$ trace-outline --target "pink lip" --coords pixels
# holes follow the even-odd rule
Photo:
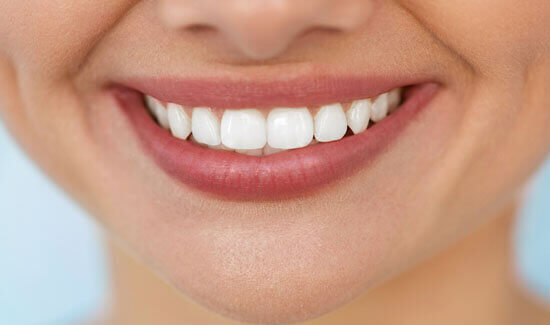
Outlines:
[[[321,75],[313,77],[300,77],[284,81],[232,80],[211,78],[197,80],[168,78],[148,79],[129,79],[123,85],[166,102],[171,102],[191,107],[232,108],[298,107],[323,105],[338,102],[348,102],[358,99],[370,98],[397,88],[420,83],[424,80],[416,79],[412,76],[405,76],[394,79],[387,77],[348,77],[342,78],[326,77]]]
[[[346,137],[338,142],[324,143],[262,157],[247,156],[227,151],[213,150],[173,137],[170,132],[159,127],[153,120],[144,106],[141,93],[126,87],[115,87],[113,93],[123,110],[132,122],[146,152],[150,154],[161,168],[172,177],[193,188],[228,199],[252,199],[269,200],[295,196],[318,189],[358,170],[365,167],[377,157],[431,100],[437,93],[439,86],[434,83],[423,83],[410,88],[401,107],[382,122],[357,135]],[[306,94],[295,94],[286,86],[271,85],[267,88],[249,87],[240,88],[240,83],[230,83],[219,90],[220,83],[204,82],[196,82],[166,83],[166,91],[161,90],[156,83],[137,89],[165,101],[184,103],[189,106],[246,107],[254,107],[258,104],[268,105],[280,104],[280,98],[285,90],[292,96],[286,96],[285,103],[292,107],[292,103],[300,101],[302,105]],[[320,103],[327,103],[323,89],[330,86],[331,82],[325,80],[311,88],[312,98]],[[347,81],[348,85],[354,85],[351,90],[346,90],[339,98],[356,95],[357,89],[353,82]],[[379,89],[389,90],[388,85],[384,83],[368,91],[374,94],[380,93]],[[182,84],[189,86],[175,96],[170,96]],[[192,100],[192,90],[198,90]],[[362,98],[370,97],[363,92]],[[275,89],[272,94],[268,89]],[[155,90],[148,92],[146,88]],[[333,92],[328,93],[334,98]]]

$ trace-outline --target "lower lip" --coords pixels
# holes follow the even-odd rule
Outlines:
[[[307,194],[317,191],[338,180],[370,165],[380,153],[387,149],[397,137],[423,108],[427,107],[438,91],[439,86],[430,82],[412,87],[406,95],[403,105],[380,123],[373,126],[361,134],[346,137],[336,142],[324,143],[261,157],[248,156],[232,152],[205,148],[191,142],[178,139],[156,124],[145,107],[140,93],[132,90],[119,88],[114,91],[114,96],[133,125],[146,152],[150,154],[161,168],[175,179],[190,187],[221,198],[236,200],[268,200],[288,198]]]

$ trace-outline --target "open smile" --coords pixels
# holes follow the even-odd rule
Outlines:
[[[376,158],[432,99],[439,88],[436,83],[424,82],[399,84],[388,81],[375,82],[358,79],[337,79],[325,78],[307,82],[300,80],[278,83],[246,83],[230,81],[218,82],[204,81],[136,80],[111,88],[119,104],[134,126],[145,149],[165,172],[188,186],[228,199],[255,199],[266,200],[292,197],[316,190],[364,167]]]

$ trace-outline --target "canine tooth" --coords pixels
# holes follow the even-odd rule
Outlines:
[[[266,143],[266,122],[264,117],[260,111],[256,109],[250,109],[234,110],[226,109],[223,115],[221,123],[221,139],[223,144],[230,148],[242,150],[262,149]]]
[[[389,106],[388,97],[388,93],[384,93],[384,94],[378,96],[371,107],[371,120],[374,122],[379,122],[385,118],[387,116],[388,112],[388,104]]]
[[[169,124],[172,134],[176,137],[184,140],[188,138],[191,132],[191,119],[181,106],[170,102],[167,106],[167,113]]]
[[[388,93],[388,107],[389,112],[393,112],[396,108],[397,109],[400,103],[401,99],[401,92],[402,92],[401,88],[398,88],[393,90]]]
[[[160,125],[165,129],[169,129],[169,125],[167,112],[166,108],[162,105],[160,101],[150,96],[146,96],[146,102],[148,107],[151,112],[155,117]]]
[[[194,139],[198,142],[203,144],[215,146],[221,144],[220,129],[220,125],[219,121],[209,108],[199,107],[193,109],[192,118],[192,131]]]
[[[347,130],[347,124],[346,117],[341,104],[333,104],[324,106],[318,111],[315,117],[315,139],[320,142],[328,142],[341,139],[345,134]]]
[[[354,101],[351,106],[346,113],[347,121],[348,125],[355,135],[360,133],[367,129],[369,123],[370,117],[370,111],[373,102],[369,99]]]
[[[305,147],[310,143],[313,137],[314,129],[313,120],[309,111],[307,108],[275,108],[269,114],[267,120],[267,141],[270,147],[278,149],[291,149]]]
[[[263,154],[263,149],[259,148],[261,149],[243,150],[234,150],[238,153],[245,154],[243,155],[256,156],[262,156]]]

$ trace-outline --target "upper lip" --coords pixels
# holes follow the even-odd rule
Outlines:
[[[361,99],[371,98],[393,89],[431,81],[428,77],[420,75],[389,76],[385,75],[372,75],[368,76],[325,74],[308,74],[295,76],[288,78],[284,76],[272,79],[260,78],[227,78],[222,76],[210,78],[189,78],[183,79],[176,77],[136,77],[130,78],[119,84],[151,96],[165,102],[174,103],[189,107],[235,108],[309,107],[335,103],[343,103]]]

